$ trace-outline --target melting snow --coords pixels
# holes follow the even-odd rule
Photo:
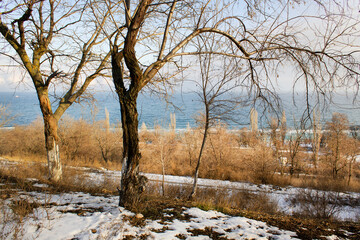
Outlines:
[[[117,206],[117,197],[113,197],[93,196],[89,194],[81,193],[77,193],[54,195],[47,195],[43,193],[29,192],[31,193],[23,193],[20,197],[27,197],[34,200],[43,202],[45,207],[40,207],[34,210],[34,214],[29,215],[21,228],[21,239],[50,239],[54,240],[61,239],[122,239],[127,236],[142,237],[146,239],[179,239],[180,237],[188,239],[212,239],[201,233],[206,231],[206,230],[230,239],[289,239],[296,238],[296,233],[279,229],[262,222],[242,217],[234,217],[215,211],[206,211],[196,208],[184,208],[183,215],[188,216],[187,220],[170,219],[166,221],[160,220],[145,220],[144,224],[137,226],[132,225],[130,219],[135,217],[135,214]],[[11,224],[0,223],[0,228],[5,227],[9,235],[4,239],[11,239],[13,235]],[[163,213],[166,214],[166,208]]]

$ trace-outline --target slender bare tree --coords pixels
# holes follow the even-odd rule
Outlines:
[[[331,169],[332,176],[335,180],[338,177],[339,171],[345,168],[347,164],[346,151],[349,147],[347,143],[349,138],[346,132],[349,128],[349,122],[347,117],[345,114],[337,113],[333,113],[331,121],[326,123],[326,129],[328,130],[326,138],[327,151],[326,156],[326,160]]]
[[[283,110],[282,113],[282,115],[280,123],[280,132],[282,146],[285,142],[287,130],[286,117],[285,110]]]
[[[350,137],[346,143],[347,145],[346,154],[347,164],[347,184],[350,185],[351,179],[353,174],[353,170],[356,165],[357,161],[357,157],[360,151],[359,144],[360,146],[360,143],[358,139],[353,137],[351,139]]]
[[[312,126],[313,136],[312,141],[313,159],[313,164],[315,168],[316,171],[319,159],[320,144],[322,135],[322,127],[320,121],[320,114],[318,110],[315,110],[313,113],[313,117],[312,122],[313,122]]]
[[[101,22],[103,12],[111,12],[109,24],[102,29],[108,37],[111,50],[112,74],[113,80],[120,104],[123,133],[123,163],[119,205],[130,206],[139,201],[144,178],[139,176],[139,165],[141,157],[138,136],[138,117],[136,101],[139,93],[146,87],[161,89],[186,70],[190,75],[196,71],[190,67],[195,65],[197,55],[207,54],[211,50],[213,55],[221,55],[237,61],[237,74],[241,76],[238,81],[257,99],[270,103],[275,91],[278,73],[282,69],[294,72],[294,76],[288,76],[295,87],[302,85],[305,89],[306,106],[311,107],[311,94],[314,93],[316,97],[327,96],[336,86],[358,86],[359,62],[356,57],[357,20],[341,11],[340,6],[322,1],[307,1],[305,6],[295,1],[284,0],[244,1],[228,0],[224,1],[200,0],[141,0],[131,5],[129,1],[116,1],[106,0],[93,2],[97,4],[93,9],[97,21]],[[204,38],[213,41],[212,49],[196,48],[198,40]],[[303,13],[304,8],[313,9],[307,16]]]
[[[302,121],[301,120],[299,124],[296,124],[295,118],[293,119],[295,132],[291,134],[290,135],[289,139],[287,142],[287,144],[289,152],[289,160],[288,162],[290,166],[289,167],[289,172],[291,177],[292,177],[299,167],[298,160],[298,155],[301,149],[301,144],[306,133],[306,121]]]
[[[242,84],[235,80],[239,77],[238,74],[236,59],[213,55],[213,46],[207,46],[207,41],[199,42],[199,48],[209,48],[204,50],[199,49],[199,52],[210,52],[207,54],[198,55],[200,68],[200,82],[196,83],[199,89],[198,95],[203,105],[204,109],[202,115],[200,124],[203,129],[203,135],[200,150],[197,159],[197,164],[194,173],[194,178],[193,187],[188,199],[191,199],[196,195],[198,176],[203,153],[205,148],[206,141],[208,136],[210,127],[214,126],[219,120],[234,120],[234,112],[240,104],[245,104],[245,100],[242,99],[237,91],[241,91]],[[210,41],[210,44],[214,44],[214,41]]]
[[[100,30],[105,21],[101,22],[87,21],[85,16],[88,8],[87,1],[78,0],[74,1],[60,0],[31,0],[17,1],[11,0],[7,1],[1,1],[0,30],[3,38],[1,54],[6,55],[25,69],[31,79],[37,95],[44,122],[45,143],[49,170],[49,178],[54,181],[58,181],[62,175],[62,169],[60,159],[58,130],[58,122],[63,114],[75,101],[79,100],[93,80],[101,75],[107,61],[110,57],[110,53],[98,55],[93,49],[101,44],[104,38]],[[54,111],[49,96],[49,91],[57,91],[61,92],[60,97],[55,96],[59,103]]]

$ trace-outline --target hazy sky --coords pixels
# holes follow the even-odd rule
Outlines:
[[[6,65],[13,64],[5,57],[0,55],[0,91],[5,92],[12,92],[19,91],[17,92],[28,91],[35,91],[32,82],[29,78],[27,73],[22,69],[18,67],[6,67]],[[278,82],[276,86],[277,90],[282,91],[291,91],[294,78],[294,74],[292,74],[292,67],[285,67],[282,72],[279,72]],[[91,84],[92,88],[95,88],[99,90],[110,90],[113,86],[110,79],[110,83],[106,83],[103,79],[100,83],[97,82],[101,80],[95,81]],[[352,5],[354,11],[357,12],[359,8],[360,0],[345,0],[342,2],[347,4]],[[296,90],[301,92],[305,88],[300,84],[296,85]],[[185,83],[185,88],[191,88],[191,85],[186,85]],[[2,40],[1,44],[5,43]]]

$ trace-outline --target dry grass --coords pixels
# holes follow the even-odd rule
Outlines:
[[[149,185],[141,203],[132,209],[135,212],[141,212],[145,218],[169,220],[164,217],[163,212],[170,211],[174,218],[181,220],[188,216],[182,214],[184,207],[190,207],[194,206],[206,210],[214,209],[232,215],[238,215],[264,221],[272,225],[285,229],[295,231],[303,239],[309,239],[332,234],[336,232],[340,237],[342,233],[341,229],[348,229],[352,232],[356,232],[360,227],[358,223],[341,223],[327,220],[323,220],[324,216],[307,214],[307,208],[312,209],[313,205],[320,213],[324,209],[328,211],[328,207],[338,200],[318,195],[309,192],[310,199],[300,193],[303,198],[296,197],[300,204],[305,203],[303,207],[304,211],[300,212],[297,217],[293,217],[285,216],[277,210],[277,202],[272,202],[266,195],[244,190],[235,190],[207,188],[200,188],[195,198],[192,202],[187,201],[187,197],[190,192],[191,185],[171,185],[166,187],[165,196],[162,196],[160,184],[154,183],[153,185]],[[46,176],[46,165],[39,163],[33,163],[30,167],[30,163],[22,162],[21,164],[8,168],[2,168],[0,171],[0,179],[2,183],[10,183],[12,187],[6,188],[6,184],[1,186],[1,192],[0,205],[4,206],[3,201],[16,194],[12,189],[22,189],[26,191],[39,191],[52,193],[74,191],[78,191],[87,192],[93,194],[108,194],[112,195],[117,194],[116,188],[117,184],[113,179],[108,178],[104,178],[96,185],[88,183],[88,169],[78,169],[67,167],[64,172],[63,180],[61,184],[54,184],[47,181]],[[21,229],[23,225],[23,218],[30,215],[37,206],[32,200],[23,198],[12,202],[9,209],[2,207],[3,217],[2,221],[6,221],[13,227],[17,237],[21,239]],[[39,189],[33,186],[34,181],[29,179],[37,178],[40,182],[48,184],[48,187]],[[140,221],[134,224],[142,224]],[[0,232],[0,234],[6,234],[6,232]],[[12,223],[16,220],[17,224]]]
[[[231,209],[241,209],[246,211],[259,212],[273,214],[278,212],[278,207],[277,203],[272,201],[266,194],[253,192],[246,190],[241,190],[221,188],[214,188],[200,187],[197,192],[197,193],[191,202],[191,204],[204,210],[216,210],[227,213]],[[165,194],[163,197],[160,184],[161,183],[151,182],[147,185],[146,197],[162,197],[168,199],[176,199],[184,202],[188,202],[188,197],[191,191],[191,185],[183,184],[184,185],[178,184],[167,185],[165,189]]]
[[[98,180],[96,183],[92,182],[91,176],[87,170],[70,167],[65,167],[61,181],[56,183],[50,182],[47,178],[47,172],[48,170],[45,164],[34,162],[33,163],[21,162],[21,163],[13,165],[0,169],[0,180],[3,182],[9,182],[14,183],[19,189],[23,189],[25,191],[37,191],[39,190],[51,193],[66,192],[73,191],[84,192],[94,194],[117,194],[116,188],[119,184],[115,180],[108,177],[104,177]],[[49,187],[42,188],[40,189],[32,186],[35,182],[45,184]]]
[[[311,166],[311,154],[300,152],[298,155],[295,175],[289,176],[290,167],[285,165],[283,175],[279,175],[280,169],[279,161],[275,158],[273,150],[264,140],[264,136],[257,135],[246,131],[228,131],[225,127],[220,126],[211,130],[203,156],[200,172],[200,177],[205,178],[235,181],[246,181],[258,184],[272,184],[282,186],[292,185],[299,187],[310,187],[325,190],[339,190],[360,191],[360,163],[355,163],[353,167],[352,179],[349,185],[347,181],[348,172],[346,166],[340,170],[337,179],[333,179],[329,173],[330,169],[325,157],[321,158],[317,169]],[[105,168],[119,171],[121,167],[122,141],[122,135],[119,129],[107,131],[105,122],[98,122],[91,124],[82,120],[74,120],[70,118],[65,118],[60,122],[59,131],[62,164],[69,166],[83,166],[95,168]],[[144,172],[185,176],[193,176],[201,141],[202,129],[191,129],[178,133],[157,128],[156,131],[145,130],[140,132],[140,145],[142,156],[140,170]],[[18,159],[36,161],[46,163],[42,123],[40,119],[28,126],[20,126],[10,130],[2,131],[0,135],[0,156],[4,156],[9,159]],[[288,157],[285,150],[281,155]]]
[[[1,223],[0,234],[0,239],[22,239],[24,238],[23,227],[25,223],[27,218],[31,218],[35,216],[32,214],[39,205],[29,196],[26,197],[19,194],[19,189],[26,191],[34,191],[34,188],[30,182],[23,178],[22,171],[26,168],[21,164],[11,169],[5,169],[3,167],[0,171],[0,184],[1,182],[0,191],[0,219]],[[16,170],[19,169],[19,172]]]
[[[241,216],[265,222],[273,226],[296,232],[298,237],[301,239],[323,239],[327,236],[336,235],[345,239],[358,239],[358,234],[360,230],[360,224],[355,222],[340,222],[308,217],[290,216],[286,216],[278,212],[272,212],[268,213],[262,209],[262,210],[254,210],[237,208],[221,203],[213,204],[204,199],[202,201],[188,202],[188,201],[171,197],[161,197],[152,195],[148,195],[146,198],[138,208],[138,212],[141,212],[145,218],[155,219],[159,219],[162,221],[171,221],[175,218],[179,220],[186,220],[189,216],[182,214],[184,207],[191,207],[193,206],[201,208],[204,210],[217,210],[233,216]],[[171,213],[172,217],[164,217],[163,212]],[[263,203],[267,200],[260,200],[259,203]],[[176,193],[181,191],[173,189]],[[205,195],[208,199],[210,193]],[[244,200],[252,197],[244,197]],[[142,224],[137,222],[134,224]]]

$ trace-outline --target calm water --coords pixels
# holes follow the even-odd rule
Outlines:
[[[195,93],[184,93],[182,94],[175,94],[170,100],[176,107],[161,100],[156,96],[140,95],[138,101],[138,109],[140,126],[144,121],[148,128],[152,128],[156,124],[160,125],[166,128],[169,126],[170,118],[170,113],[175,113],[176,117],[176,127],[179,129],[185,129],[189,123],[191,127],[197,126],[193,117],[203,109],[202,104]],[[118,124],[120,121],[120,111],[119,104],[114,93],[108,92],[95,94],[95,100],[92,104],[84,102],[79,104],[75,104],[68,109],[66,114],[73,118],[78,119],[82,118],[88,121],[101,120],[105,118],[105,108],[109,111],[111,124]],[[38,101],[35,93],[24,92],[10,93],[0,93],[0,104],[7,105],[9,112],[16,118],[7,126],[22,125],[26,125],[31,123],[37,118],[41,117]],[[337,106],[331,105],[322,111],[322,122],[329,121],[332,112],[339,112],[347,114],[351,124],[356,125],[360,125],[360,110],[351,106],[351,100],[343,96],[336,98]],[[287,125],[291,128],[293,126],[293,120],[300,120],[305,105],[301,96],[297,97],[297,105],[293,106],[291,94],[281,94],[287,117]],[[248,127],[250,107],[243,107],[235,112],[233,118],[236,122],[227,122],[230,127],[237,128]],[[268,115],[265,114],[263,118],[258,120],[266,127],[266,124]],[[257,108],[260,117],[262,111]],[[53,102],[53,109],[57,103]]]

